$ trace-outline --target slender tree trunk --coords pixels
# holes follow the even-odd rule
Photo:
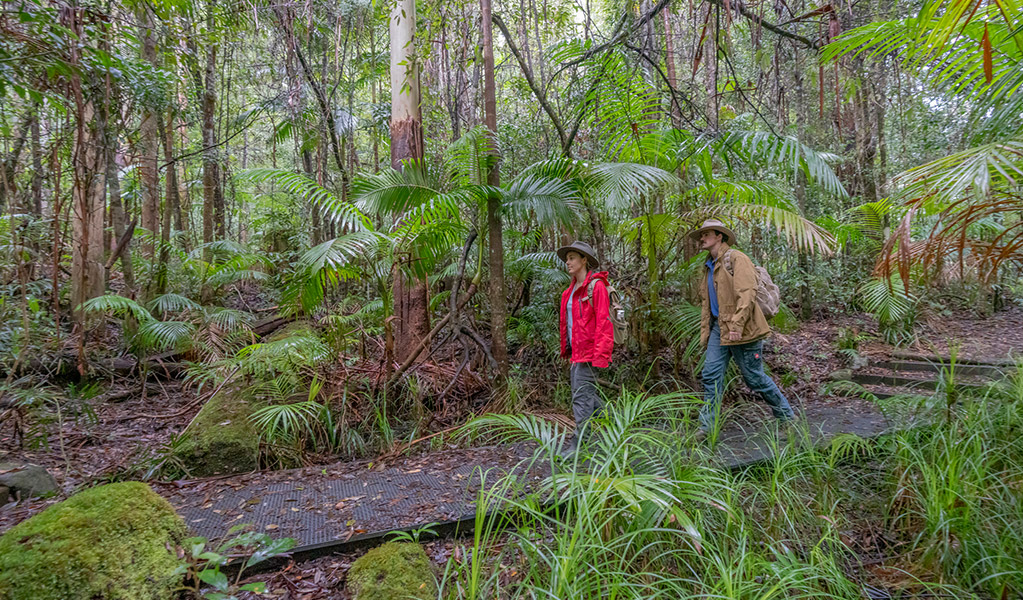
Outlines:
[[[402,160],[420,160],[425,156],[420,103],[419,68],[414,55],[416,15],[415,0],[396,0],[391,10],[389,22],[390,44],[391,116],[390,130],[391,136],[391,162],[394,169],[402,169]],[[428,288],[425,280],[406,281],[396,263],[393,281],[393,296],[395,316],[393,327],[398,361],[403,362],[407,353],[417,346],[430,330],[428,305]]]
[[[142,242],[142,252],[148,258],[153,259],[154,240],[159,234],[159,180],[158,165],[161,135],[158,112],[154,107],[144,105],[139,130],[139,159],[138,168],[141,187],[141,227],[150,233]],[[156,44],[156,31],[154,22],[147,4],[138,4],[137,15],[140,22],[139,34],[142,44],[142,58],[154,68],[158,67]]]
[[[31,184],[31,210],[38,217],[42,217],[42,197],[43,175],[39,118],[33,119],[30,128],[31,136],[30,147],[32,166],[33,170]]]
[[[491,352],[498,366],[498,383],[502,386],[508,374],[506,295],[505,290],[501,197],[493,192],[487,199],[487,218],[489,238],[489,249],[491,324],[492,345]],[[482,37],[484,64],[484,98],[485,120],[495,150],[497,135],[496,90],[494,69],[493,36],[491,14],[491,0],[480,0]],[[500,183],[499,162],[495,162],[488,175],[488,185],[497,187]]]
[[[216,207],[222,202],[221,197],[220,179],[215,118],[217,98],[217,83],[216,56],[219,44],[215,41],[208,43],[207,49],[202,101],[203,179],[204,202],[203,207],[203,244],[211,243],[215,238],[215,229]],[[216,0],[207,0],[207,29],[212,32],[215,25],[213,17],[216,7]]]
[[[800,249],[798,255],[798,266],[801,273],[801,283],[799,287],[800,309],[800,317],[804,320],[810,320],[813,315],[813,308],[812,291],[809,284],[810,265],[807,250]],[[796,58],[794,65],[797,120],[796,118],[797,136],[800,143],[805,143],[805,124],[807,120],[807,116],[805,108],[802,65],[798,56],[799,50],[795,50]],[[802,169],[797,169],[796,177],[795,194],[800,212],[805,216],[807,207],[806,200],[806,177]]]
[[[74,321],[80,335],[79,354],[79,370],[85,372],[84,350],[85,316],[81,306],[85,301],[103,295],[105,283],[103,253],[105,153],[103,149],[103,131],[100,114],[95,105],[96,86],[82,80],[77,71],[71,77],[71,89],[75,107],[76,127],[72,162],[74,175],[72,193],[73,204],[71,302]],[[82,30],[82,12],[75,10],[68,16],[72,21],[70,29],[80,34]],[[80,49],[73,49],[71,64],[80,64]]]
[[[110,218],[112,223],[115,243],[125,235],[126,223],[126,217],[121,195],[118,170],[116,162],[117,142],[117,129],[112,122],[108,121],[107,126],[108,136],[106,142],[107,146],[106,169],[106,180],[109,202]],[[123,274],[126,296],[134,298],[135,294],[135,284],[132,258],[129,243],[121,251],[119,257]]]
[[[673,47],[674,41],[674,37],[671,20],[672,16],[670,4],[661,11],[664,25],[665,37],[665,50],[666,72],[668,83],[671,88],[669,101],[671,105],[670,113],[672,119],[672,123],[675,128],[681,128],[681,117],[680,108],[676,99],[675,93],[678,88],[677,75],[675,65],[675,57]]]

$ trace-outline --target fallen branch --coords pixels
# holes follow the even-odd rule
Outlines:
[[[113,265],[123,252],[128,245],[133,235],[136,225],[137,217],[131,221],[118,241],[113,252],[104,267],[107,270],[111,269]]]

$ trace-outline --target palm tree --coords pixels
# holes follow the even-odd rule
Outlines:
[[[925,276],[941,275],[947,262],[957,262],[960,277],[972,271],[984,287],[996,282],[1000,266],[1008,262],[1023,263],[1023,197],[1018,190],[1023,172],[1023,133],[1018,124],[1023,105],[1023,11],[1015,0],[1003,0],[992,3],[981,0],[926,0],[915,17],[873,23],[847,32],[824,49],[823,60],[837,60],[843,57],[895,58],[904,68],[937,91],[955,98],[968,112],[970,126],[966,149],[915,167],[895,176],[893,200],[906,207],[905,216],[886,244],[875,273],[885,279],[897,270],[907,290],[912,266],[920,265]],[[913,223],[931,221],[922,240],[912,240]]]

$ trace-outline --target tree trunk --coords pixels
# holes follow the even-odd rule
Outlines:
[[[491,352],[498,366],[498,384],[502,386],[508,375],[507,324],[502,225],[502,207],[500,195],[491,192],[487,199],[487,219],[489,238],[489,251],[491,322]],[[491,15],[491,0],[480,0],[484,67],[484,95],[485,123],[492,137],[493,149],[497,147],[496,89],[494,68],[493,37]],[[495,187],[499,185],[499,163],[495,162],[488,174],[488,184]]]
[[[812,318],[813,312],[812,291],[809,284],[810,267],[807,251],[801,248],[798,252],[798,267],[801,273],[801,283],[799,287],[800,311],[800,316],[804,321]],[[807,120],[804,98],[802,66],[798,56],[799,50],[795,50],[796,58],[794,67],[797,117],[796,121],[797,131],[797,138],[800,143],[805,143],[805,124]],[[797,168],[795,194],[800,212],[806,217],[806,177],[802,169]]]
[[[118,170],[116,162],[117,142],[117,129],[109,120],[107,126],[108,136],[106,142],[106,182],[109,200],[110,218],[112,223],[115,243],[125,235],[126,218],[121,196]],[[127,297],[134,297],[135,285],[132,257],[129,246],[121,250],[120,257],[125,289]]]
[[[159,180],[158,165],[161,134],[157,109],[151,106],[143,105],[142,119],[139,128],[139,159],[138,168],[141,187],[141,227],[150,233],[142,242],[142,252],[148,258],[153,259],[154,241],[159,234]],[[139,34],[142,44],[142,58],[154,68],[157,68],[156,29],[150,12],[146,4],[139,4],[137,14],[141,24]]]
[[[671,89],[669,95],[671,107],[670,112],[673,126],[676,128],[681,128],[681,117],[680,108],[676,99],[676,92],[678,88],[673,45],[674,41],[671,19],[671,8],[669,4],[662,11],[662,15],[665,33],[665,49],[666,73],[669,85]]]
[[[215,120],[215,113],[217,97],[216,85],[217,81],[216,62],[217,44],[214,40],[207,47],[205,72],[202,99],[203,182],[204,201],[203,206],[203,244],[211,243],[215,238],[215,208],[222,203],[221,195]],[[216,9],[216,0],[207,0],[207,21],[210,32],[214,29],[213,15]],[[208,258],[209,252],[203,254]]]
[[[94,86],[85,86],[80,75],[74,74],[70,80],[75,103],[76,125],[75,139],[72,160],[74,176],[72,194],[73,201],[71,303],[75,324],[84,336],[84,312],[81,308],[82,303],[103,294],[105,281],[103,254],[105,153],[102,146],[103,134],[100,117],[93,99],[95,95]],[[72,18],[80,25],[80,14],[76,12]]]
[[[401,169],[403,160],[422,160],[424,152],[418,69],[414,52],[416,16],[415,0],[397,0],[391,10],[389,22],[390,44],[391,113],[390,131],[391,135],[391,161],[393,169]],[[395,267],[393,280],[394,318],[394,341],[397,348],[397,360],[403,362],[407,355],[430,331],[427,281],[423,280],[406,281],[400,269]]]

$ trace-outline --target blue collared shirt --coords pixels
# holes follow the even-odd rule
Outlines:
[[[708,291],[710,310],[713,317],[717,318],[719,313],[718,302],[713,276],[714,272],[715,260],[712,258],[708,258],[706,265],[708,268]]]

